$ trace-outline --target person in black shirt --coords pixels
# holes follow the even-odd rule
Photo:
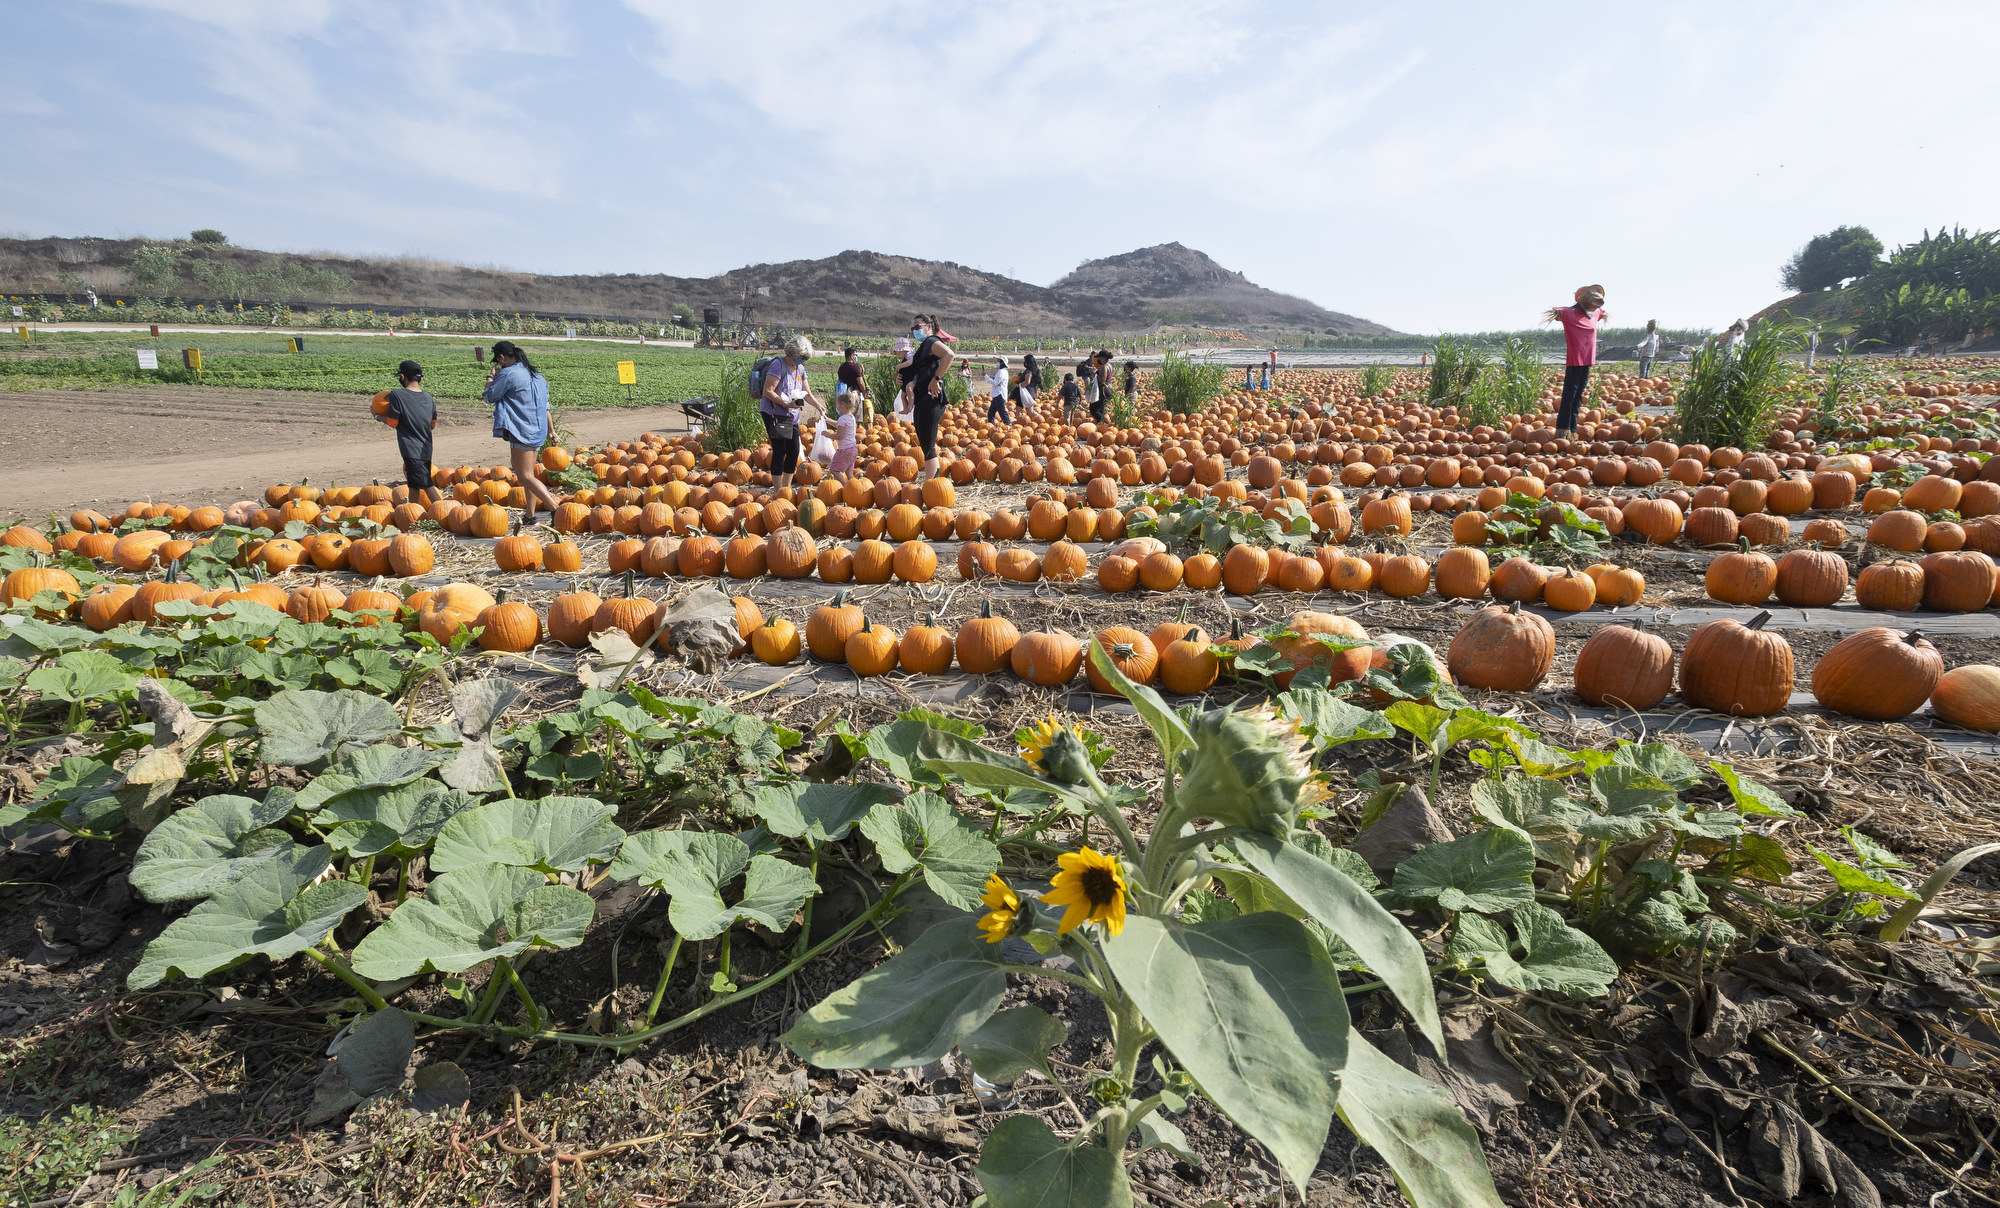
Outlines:
[[[1066,372],[1063,377],[1059,395],[1065,423],[1073,422],[1073,414],[1081,399],[1081,391],[1077,383],[1076,373]]]
[[[387,392],[387,407],[378,418],[395,430],[411,501],[426,504],[435,502],[442,497],[432,484],[430,469],[433,452],[433,433],[437,416],[435,398],[418,388],[424,375],[420,365],[412,360],[403,360],[396,371],[401,386]]]
[[[911,364],[911,379],[915,411],[913,420],[920,446],[926,459],[920,482],[935,476],[939,468],[936,443],[939,425],[947,403],[942,375],[955,358],[950,346],[937,335],[934,327],[927,322],[917,325],[925,334],[914,352]]]
[[[1136,361],[1128,360],[1124,365],[1122,387],[1123,393],[1128,403],[1135,402],[1138,388],[1137,367]]]
[[[844,358],[837,370],[836,403],[841,395],[851,393],[855,395],[854,415],[864,428],[870,422],[871,414],[867,407],[868,398],[865,383],[864,371],[857,358],[857,352],[853,347],[844,348]]]
[[[1024,371],[1018,382],[1018,394],[1023,414],[1031,419],[1034,415],[1037,399],[1043,388],[1042,375],[1037,356],[1033,354],[1027,354],[1024,359]]]

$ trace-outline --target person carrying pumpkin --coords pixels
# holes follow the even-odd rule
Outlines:
[[[386,404],[377,418],[395,431],[411,501],[427,504],[435,502],[443,496],[432,484],[430,468],[433,452],[433,435],[437,414],[435,399],[420,388],[424,371],[414,360],[403,360],[396,371],[400,386],[386,392]]]
[[[1602,285],[1586,285],[1575,290],[1575,305],[1553,308],[1546,312],[1546,318],[1561,324],[1564,330],[1567,354],[1563,388],[1556,423],[1557,438],[1574,439],[1591,369],[1595,365],[1597,346],[1597,330],[1609,317],[1602,308],[1605,296]]]
[[[500,340],[491,347],[492,365],[482,397],[494,406],[493,436],[509,441],[510,463],[527,496],[525,519],[532,521],[538,500],[553,514],[559,502],[536,472],[540,453],[549,436],[549,398],[546,380],[514,341]]]

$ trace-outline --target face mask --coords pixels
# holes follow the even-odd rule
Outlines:
[[[912,340],[920,342],[924,337],[924,330],[920,327],[913,327],[910,334]]]

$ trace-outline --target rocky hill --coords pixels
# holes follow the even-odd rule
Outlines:
[[[174,280],[142,292],[131,277],[134,258],[150,241],[131,239],[0,239],[0,293],[78,294],[87,286],[106,298],[147,292],[197,301],[224,301],[215,284],[231,271],[258,281],[288,278],[297,287],[282,300],[292,303],[519,311],[657,321],[683,304],[697,311],[716,306],[733,325],[748,306],[750,322],[856,331],[898,331],[916,311],[939,314],[950,329],[963,333],[1136,331],[1155,324],[1353,334],[1387,334],[1391,329],[1257,286],[1197,251],[1173,242],[1085,263],[1052,286],[1044,287],[957,264],[853,250],[822,259],[747,266],[707,279],[657,274],[544,275],[468,266],[415,257],[356,258],[324,253],[281,255],[227,245],[172,241]]]

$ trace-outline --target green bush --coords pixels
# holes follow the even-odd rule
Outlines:
[[[1456,405],[1478,382],[1491,361],[1490,355],[1470,338],[1441,335],[1432,348],[1428,397],[1433,405]]]
[[[1222,364],[1196,362],[1177,352],[1170,351],[1166,355],[1155,381],[1163,395],[1165,408],[1175,415],[1190,415],[1199,412],[1221,391],[1229,373],[1228,367]]]
[[[1766,321],[1752,327],[1733,356],[1727,350],[1727,341],[1719,338],[1699,349],[1691,360],[1687,376],[1676,399],[1675,428],[1680,442],[1749,450],[1758,447],[1771,428],[1776,411],[1789,400],[1792,371],[1785,358],[1802,343],[1797,330]]]
[[[750,396],[748,382],[752,360],[740,357],[726,357],[718,372],[716,410],[705,431],[704,446],[710,452],[722,453],[742,449],[754,449],[766,439],[757,401]]]

